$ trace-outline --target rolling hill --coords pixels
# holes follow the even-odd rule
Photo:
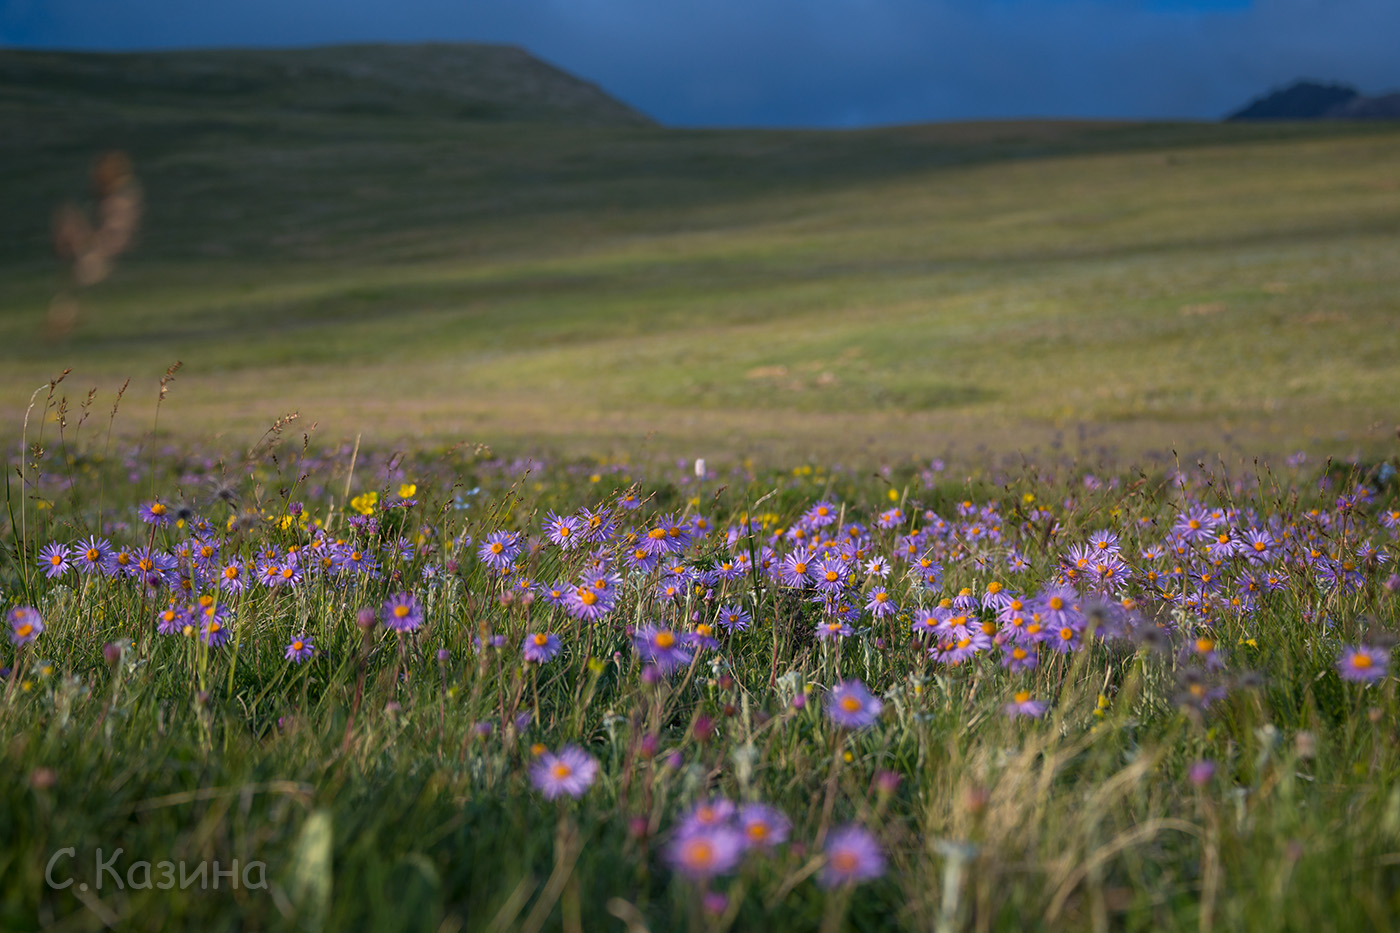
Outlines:
[[[515,51],[436,47],[122,56],[0,52],[0,417],[16,431],[33,389],[67,366],[74,399],[94,385],[108,397],[128,375],[150,388],[175,358],[186,364],[161,415],[162,427],[246,437],[295,408],[326,437],[424,437],[581,452],[658,451],[871,457],[987,444],[1005,450],[1081,436],[1137,452],[1233,442],[1278,450],[1306,444],[1379,449],[1390,437],[1399,372],[1400,128],[1386,123],[1160,124],[1054,121],[906,126],[854,131],[681,130],[661,127]],[[80,325],[65,342],[45,341],[39,323],[63,276],[49,249],[49,220],[58,203],[84,197],[93,156],[115,146],[130,153],[148,205],[139,242],[107,281],[80,294]],[[542,89],[467,60],[480,53],[539,77]],[[498,84],[437,77],[495,72]],[[145,415],[118,422],[118,430],[146,431]]]

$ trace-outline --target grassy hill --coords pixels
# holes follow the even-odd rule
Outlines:
[[[559,75],[509,49],[433,47],[96,56],[0,52],[0,417],[16,430],[32,389],[67,366],[73,404],[96,385],[102,410],[127,375],[135,380],[117,429],[147,429],[158,377],[175,358],[186,364],[161,415],[161,426],[250,437],[293,408],[324,437],[411,435],[600,452],[870,457],[1049,443],[1110,442],[1129,454],[1197,447],[1385,449],[1397,419],[1392,390],[1400,381],[1400,125],[1239,125],[1028,122],[897,127],[853,132],[679,130],[658,127],[560,75],[576,103],[511,75]],[[148,199],[142,239],[111,279],[82,295],[80,328],[61,344],[40,337],[42,313],[63,280],[48,247],[49,215],[61,200],[82,196],[92,156],[113,145],[130,151]]]

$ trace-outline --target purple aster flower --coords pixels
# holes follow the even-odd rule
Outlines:
[[[236,563],[231,563],[223,568],[218,577],[218,587],[234,593],[241,593],[246,585],[244,570]]]
[[[750,625],[752,620],[751,614],[739,605],[728,605],[721,608],[717,617],[718,625],[728,631],[746,631]]]
[[[579,529],[585,541],[592,544],[599,544],[610,540],[616,529],[609,512],[601,510],[596,512],[586,508],[581,508],[578,513],[578,517],[580,525]]]
[[[157,500],[142,505],[139,510],[139,516],[142,522],[159,527],[169,526],[171,519],[169,509],[166,505]]]
[[[1215,762],[1209,759],[1202,759],[1193,763],[1188,770],[1188,777],[1192,784],[1198,787],[1203,787],[1209,784],[1216,772],[1217,766]]]
[[[848,728],[858,729],[867,727],[875,723],[883,708],[882,702],[871,694],[860,680],[852,680],[840,683],[829,694],[826,706],[828,714],[838,725]]]
[[[569,584],[559,581],[550,586],[538,585],[537,592],[550,607],[561,608],[565,606],[570,589]]]
[[[804,524],[813,528],[819,528],[827,526],[837,521],[839,510],[836,505],[829,501],[823,500],[816,503],[803,514],[800,521]]]
[[[1040,718],[1044,713],[1047,705],[1043,702],[1035,700],[1028,691],[1019,691],[1014,694],[1013,700],[1003,706],[1003,713],[1013,719],[1023,716],[1033,718]]]
[[[1002,646],[1001,663],[1012,673],[1034,669],[1039,661],[1034,645],[1027,646],[1017,643]]]
[[[173,602],[156,616],[157,633],[164,635],[172,635],[181,633],[186,626],[193,623],[194,615],[188,608]]]
[[[811,575],[817,587],[821,592],[829,594],[838,594],[844,590],[848,570],[846,564],[837,557],[828,557],[821,560],[817,565]]]
[[[735,803],[721,796],[695,804],[680,820],[675,831],[679,835],[691,835],[731,825],[736,812]]]
[[[714,638],[712,626],[704,623],[698,623],[693,631],[686,635],[686,643],[696,648],[714,650],[720,647],[718,640]]]
[[[477,550],[480,560],[493,570],[502,571],[509,567],[518,555],[521,547],[518,535],[503,530],[490,533]]]
[[[1067,626],[1077,629],[1083,625],[1083,619],[1076,607],[1077,595],[1071,590],[1064,588],[1052,588],[1043,592],[1037,601],[1037,607],[1043,622],[1048,628],[1057,629]]]
[[[809,575],[814,566],[815,556],[807,547],[798,547],[784,558],[779,571],[780,580],[787,586],[797,588],[804,588],[810,581]]]
[[[561,651],[561,643],[558,637],[550,633],[527,634],[522,644],[522,655],[527,662],[537,664],[543,664],[553,659]]]
[[[690,663],[692,656],[682,645],[680,639],[669,629],[646,625],[638,628],[633,636],[634,646],[644,662],[654,665],[664,674]]]
[[[605,590],[600,592],[597,588],[587,585],[571,588],[565,599],[565,610],[574,618],[589,622],[595,622],[607,614],[613,607],[615,600],[615,590]]]
[[[661,563],[663,555],[651,551],[644,547],[638,547],[633,549],[626,554],[625,561],[630,569],[644,574],[649,573]]]
[[[737,818],[737,826],[749,848],[772,848],[787,841],[791,830],[791,822],[783,813],[773,806],[763,803],[749,803],[740,808]]]
[[[70,568],[70,550],[66,545],[56,542],[51,542],[40,550],[38,560],[39,565],[43,568],[47,578],[61,578]]]
[[[584,536],[580,534],[580,522],[578,518],[571,516],[561,516],[551,510],[547,515],[544,525],[545,532],[550,541],[564,550],[572,550],[585,540]]]
[[[821,873],[821,885],[830,888],[872,880],[881,876],[885,868],[884,856],[880,846],[873,834],[861,826],[851,825],[836,829],[828,836],[824,849],[826,861]]]
[[[838,618],[832,618],[816,624],[815,636],[818,641],[838,640],[849,637],[854,634],[854,630],[849,624]]]
[[[598,772],[598,761],[575,745],[565,745],[558,753],[542,752],[528,771],[532,782],[547,800],[562,796],[580,798],[594,782]]]
[[[1272,536],[1266,529],[1250,529],[1244,532],[1240,542],[1240,551],[1250,563],[1268,563],[1276,556],[1277,545]]]
[[[74,563],[80,573],[94,573],[104,571],[112,560],[114,552],[110,543],[105,539],[100,539],[95,536],[91,536],[78,542],[74,547]]]
[[[287,647],[285,653],[285,658],[290,661],[299,664],[311,658],[315,650],[313,642],[303,634],[295,638]]]
[[[1336,666],[1343,679],[1359,682],[1372,683],[1384,679],[1387,673],[1389,654],[1385,650],[1365,645],[1344,647]]]
[[[41,615],[36,609],[26,606],[13,608],[8,615],[8,620],[11,628],[10,637],[13,644],[17,646],[32,643],[45,629]]]
[[[681,576],[669,576],[657,583],[655,594],[658,599],[674,602],[684,598],[687,590],[688,582],[686,578]]]
[[[702,880],[729,873],[736,867],[744,851],[744,837],[736,830],[726,824],[689,833],[676,835],[666,847],[665,858],[675,871],[694,880]]]
[[[381,616],[386,627],[399,632],[411,632],[417,629],[423,622],[421,609],[411,593],[403,592],[390,597],[383,605]]]
[[[876,619],[881,619],[898,613],[898,607],[884,586],[873,588],[865,605],[865,609],[871,613]]]
[[[217,613],[205,619],[201,627],[200,636],[206,645],[215,648],[220,647],[226,643],[231,636],[231,628]]]

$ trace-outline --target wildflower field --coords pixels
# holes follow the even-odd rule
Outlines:
[[[152,440],[136,445],[44,424],[11,463],[3,579],[7,619],[0,743],[5,755],[0,925],[10,929],[743,930],[1393,929],[1400,920],[1400,704],[1389,665],[1397,622],[1393,556],[1400,527],[1395,460],[1184,463],[1150,473],[1061,462],[908,463],[879,469],[504,459],[471,446],[404,451],[268,440],[251,450],[217,452]]]

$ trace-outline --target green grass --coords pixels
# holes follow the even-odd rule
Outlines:
[[[567,125],[534,119],[474,120],[424,109],[347,114],[322,96],[299,104],[263,92],[217,107],[207,92],[112,96],[58,85],[39,91],[18,84],[1,94],[0,340],[5,421],[16,424],[32,390],[68,366],[74,395],[100,385],[105,399],[129,376],[149,387],[175,358],[185,362],[170,427],[252,433],[293,408],[329,438],[425,436],[586,453],[653,447],[794,456],[888,454],[917,448],[1045,445],[1081,433],[1132,458],[1176,448],[1379,451],[1392,430],[1391,388],[1400,378],[1400,331],[1393,326],[1400,273],[1400,129],[1388,124],[1264,125],[1021,123],[904,127],[852,132],[698,131],[631,125]],[[82,295],[80,328],[59,345],[39,338],[42,313],[62,280],[44,245],[50,209],[81,191],[91,154],[113,144],[131,151],[150,204],[141,241],[110,280]],[[265,65],[232,56],[218,66],[243,79]]]
[[[10,777],[0,789],[0,926],[16,929],[712,930],[1236,930],[1393,929],[1400,920],[1400,755],[1392,738],[1400,707],[1393,674],[1370,686],[1341,681],[1334,666],[1343,645],[1369,643],[1388,654],[1399,619],[1386,566],[1364,565],[1354,588],[1332,588],[1297,548],[1347,551],[1363,538],[1394,549],[1380,516],[1400,507],[1393,468],[1333,467],[1324,490],[1314,469],[1188,469],[1180,489],[1163,475],[1098,473],[1099,488],[1062,462],[993,470],[976,483],[894,468],[882,477],[819,466],[787,471],[727,469],[698,483],[691,471],[590,463],[508,464],[459,449],[305,451],[295,444],[243,457],[210,448],[112,447],[85,431],[26,460],[0,574],[9,607],[26,600],[41,609],[48,628],[23,652],[0,646],[0,662],[18,670],[0,685],[0,740]],[[821,613],[796,593],[746,575],[670,609],[654,595],[658,574],[626,573],[620,606],[594,627],[577,625],[560,611],[511,599],[460,538],[503,528],[537,533],[547,510],[606,505],[627,488],[648,500],[639,512],[614,512],[622,530],[646,531],[663,511],[703,514],[716,532],[676,559],[701,569],[727,557],[725,531],[747,514],[762,528],[756,548],[822,497],[871,530],[867,554],[895,553],[897,536],[931,507],[960,530],[927,539],[928,553],[946,568],[945,586],[929,593],[898,564],[889,589],[905,615],[880,621],[864,616],[838,651],[812,639]],[[195,508],[221,529],[209,534],[227,560],[308,542],[311,520],[382,556],[388,576],[345,586],[326,578],[226,599],[237,644],[209,650],[192,637],[157,635],[152,618],[167,596],[103,577],[45,581],[34,568],[37,547],[107,528],[119,543],[176,547],[189,531],[138,524],[134,487]],[[993,581],[1030,595],[1049,583],[1066,549],[1105,527],[1120,533],[1147,631],[1171,624],[1170,650],[1154,651],[1146,637],[1110,638],[1063,656],[1043,646],[1036,670],[1009,674],[995,649],[957,667],[932,662],[908,629],[915,608]],[[1176,561],[1138,558],[1193,500],[1240,510],[1240,525],[1267,522],[1290,544],[1287,585],[1250,611],[1171,609],[1146,579]],[[684,814],[699,801],[721,796],[776,805],[793,821],[791,841],[702,886],[678,876],[664,855]],[[649,686],[622,627],[715,612],[729,602],[753,608],[756,622],[690,668]],[[830,892],[816,884],[824,833],[853,820],[876,833],[889,867],[878,881]],[[580,744],[601,763],[598,778],[578,802],[548,803],[526,776],[539,746]],[[823,710],[825,690],[856,677],[884,698],[884,715],[867,730],[836,730]],[[425,607],[425,625],[410,637],[357,629],[354,615],[407,587]],[[416,484],[415,507],[383,512],[373,533],[348,528],[344,496],[376,491],[388,503],[404,481]],[[518,572],[542,580],[581,578],[586,552],[544,547],[521,558]],[[560,635],[564,653],[534,673],[517,655],[524,634],[544,629]],[[968,537],[956,504],[996,509],[1000,541]],[[239,885],[215,890],[179,880],[214,862],[240,864]],[[1007,719],[1001,707],[1020,689],[1050,704],[1041,721]],[[1238,559],[1210,569],[1202,545],[1188,563],[1224,576],[1226,596],[1251,568]],[[319,652],[301,667],[283,661],[284,646],[305,632]],[[1332,500],[1361,482],[1375,495],[1344,515]],[[402,531],[430,548],[397,558],[382,547]],[[901,530],[876,530],[875,516],[896,503],[910,516]],[[1221,695],[1204,708],[1189,697],[1193,674]],[[1207,671],[1193,646],[1208,635],[1223,668]],[[1214,777],[1193,784],[1189,768],[1204,758],[1218,763]],[[702,912],[705,889],[727,894],[724,912]],[[1006,571],[1007,547],[1030,559],[1026,572]],[[306,524],[283,520],[290,500],[304,503]],[[214,480],[231,486],[236,506],[209,495]],[[494,634],[506,638],[499,653],[473,647]],[[877,583],[857,576],[855,600]]]

